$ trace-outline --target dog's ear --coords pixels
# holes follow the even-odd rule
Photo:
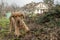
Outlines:
[[[20,15],[22,16],[20,17],[25,18],[25,15],[23,14]]]
[[[9,19],[11,19],[13,17],[14,19],[14,12],[11,12],[11,15]]]

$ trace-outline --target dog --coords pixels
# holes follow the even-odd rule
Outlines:
[[[25,23],[23,19],[24,19],[25,15],[24,16],[22,12],[12,12],[11,16],[10,17],[10,33],[12,31],[12,27],[14,27],[15,31],[15,35],[18,36],[22,35],[21,34],[19,30],[21,29],[25,29],[26,33],[27,32],[30,30]]]

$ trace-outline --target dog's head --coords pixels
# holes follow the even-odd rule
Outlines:
[[[17,25],[20,25],[21,24],[21,20],[23,20],[24,16],[24,14],[20,12],[12,12],[11,17],[10,16],[10,20],[12,16],[13,17]]]

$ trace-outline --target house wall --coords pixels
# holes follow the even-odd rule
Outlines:
[[[37,14],[37,13],[42,14],[43,12],[47,12],[48,10],[48,6],[46,4],[42,3],[38,4],[35,8],[35,9],[34,13]]]

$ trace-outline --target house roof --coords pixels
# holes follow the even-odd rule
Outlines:
[[[48,9],[49,7],[47,6],[49,5],[42,2],[39,2],[38,5],[35,6],[35,8],[42,9]]]
[[[39,2],[39,3],[31,2],[31,3],[25,5],[25,6],[21,7],[21,10],[23,10],[23,11],[25,10],[25,11],[33,11],[37,8],[39,9],[40,8],[40,9],[48,9],[48,4],[45,4],[44,2]],[[41,4],[45,5],[45,7],[44,8],[39,6]],[[46,7],[46,8],[45,8]]]

